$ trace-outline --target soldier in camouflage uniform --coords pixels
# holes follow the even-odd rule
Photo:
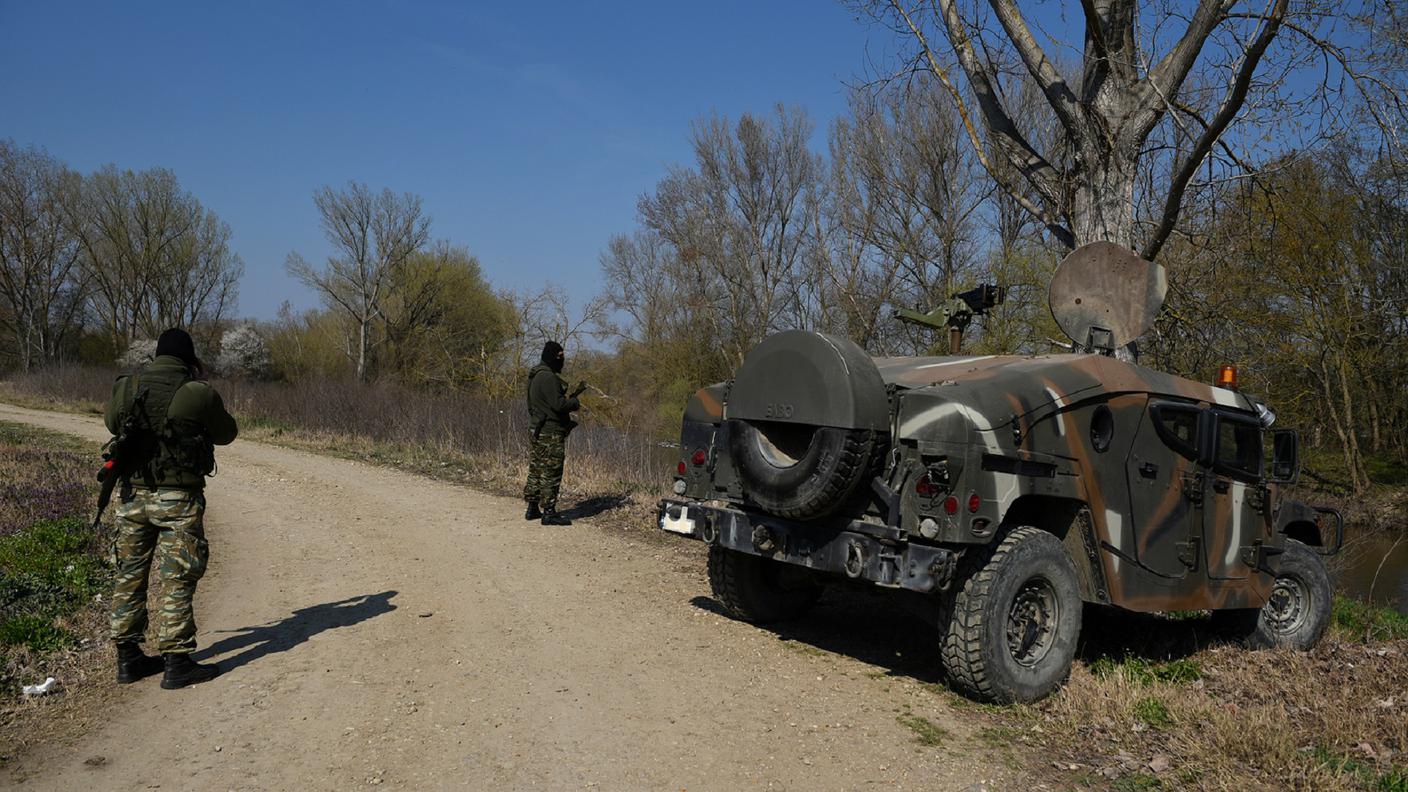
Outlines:
[[[203,525],[205,477],[214,470],[213,445],[226,445],[236,438],[237,426],[214,388],[197,378],[203,370],[188,333],[173,328],[160,335],[154,360],[135,375],[118,378],[104,416],[109,429],[116,435],[139,393],[147,393],[143,403],[147,441],[143,465],[123,485],[114,530],[112,553],[116,573],[109,633],[117,648],[117,682],[129,683],[164,670],[162,688],[173,689],[209,680],[219,673],[218,666],[194,663],[189,656],[195,648],[194,593],[207,565],[209,552]],[[148,657],[139,648],[148,624],[147,589],[154,556],[163,591],[157,621],[157,642],[162,658]]]
[[[570,414],[581,407],[577,398],[586,386],[579,382],[570,394],[560,373],[564,362],[564,349],[558,342],[548,341],[541,354],[541,363],[531,369],[528,378],[527,402],[533,433],[528,477],[523,496],[527,504],[525,520],[541,519],[542,525],[570,525],[572,521],[555,510],[561,484],[567,435],[576,425]]]

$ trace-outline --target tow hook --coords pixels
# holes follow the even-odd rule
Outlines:
[[[951,585],[955,571],[958,555],[954,553],[945,553],[934,560],[930,566],[929,572],[935,583],[937,590],[942,591],[947,591]]]
[[[777,545],[772,533],[766,526],[758,525],[753,530],[751,539],[754,549],[761,554],[768,555],[774,553],[777,549]]]
[[[858,541],[852,540],[847,544],[847,552],[844,569],[847,576],[854,579],[859,578],[864,570],[865,560],[864,550]]]

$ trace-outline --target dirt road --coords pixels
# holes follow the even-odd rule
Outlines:
[[[586,524],[552,530],[521,521],[521,503],[379,467],[239,440],[219,453],[220,471],[208,489],[211,567],[197,598],[201,660],[218,661],[226,673],[213,682],[180,691],[162,691],[154,678],[121,690],[106,725],[19,758],[0,780],[23,789],[345,789],[359,787],[486,789],[926,789],[1007,788],[1007,770],[981,746],[975,725],[928,687],[937,658],[921,623],[852,597],[829,597],[814,616],[780,634],[719,616],[702,573],[702,555],[694,545],[647,540],[649,525],[625,531]],[[0,406],[0,417],[101,440],[107,435],[95,418]],[[938,746],[922,745],[899,717],[924,716],[947,732]]]

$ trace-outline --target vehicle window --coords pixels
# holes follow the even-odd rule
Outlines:
[[[1197,458],[1199,412],[1198,408],[1163,404],[1157,407],[1155,413],[1155,421],[1159,434],[1166,444],[1183,455],[1193,458]]]
[[[1217,445],[1215,457],[1216,465],[1221,471],[1237,477],[1257,478],[1261,475],[1262,455],[1262,434],[1259,426],[1253,423],[1234,420],[1223,416],[1219,422]]]

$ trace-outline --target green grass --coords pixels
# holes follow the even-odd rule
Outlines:
[[[1408,768],[1400,766],[1392,766],[1382,770],[1376,767],[1353,758],[1337,754],[1327,747],[1319,746],[1314,749],[1313,756],[1324,766],[1339,774],[1352,776],[1366,788],[1378,792],[1408,792]]]
[[[1090,671],[1099,678],[1107,678],[1116,674],[1121,674],[1131,682],[1143,686],[1149,686],[1157,682],[1178,685],[1187,684],[1203,678],[1203,670],[1197,661],[1185,658],[1164,663],[1152,663],[1141,658],[1133,657],[1120,662],[1108,657],[1101,657],[1091,664]]]
[[[1389,608],[1373,606],[1357,600],[1336,596],[1334,602],[1332,616],[1334,626],[1349,637],[1359,641],[1372,640],[1396,640],[1408,638],[1408,616]]]
[[[917,743],[926,746],[938,746],[950,736],[948,731],[923,716],[915,715],[901,715],[897,717],[897,721],[915,733]]]
[[[0,646],[24,646],[35,652],[48,652],[73,645],[76,641],[75,637],[67,631],[54,625],[49,617],[30,615],[12,617],[0,623]]]
[[[1146,790],[1157,790],[1165,788],[1162,782],[1154,776],[1144,773],[1135,773],[1110,781],[1109,789],[1115,792],[1142,792]]]
[[[106,588],[108,578],[95,530],[90,523],[96,488],[93,475],[97,462],[97,444],[62,434],[0,421],[0,486],[11,499],[0,512],[0,623],[0,686],[10,689],[36,672],[34,664],[46,654],[78,645],[80,637],[67,627],[83,609],[97,607],[93,596]]]
[[[1136,702],[1132,710],[1133,716],[1149,726],[1155,728],[1165,728],[1173,724],[1173,718],[1168,708],[1161,699],[1154,697],[1146,697]]]

